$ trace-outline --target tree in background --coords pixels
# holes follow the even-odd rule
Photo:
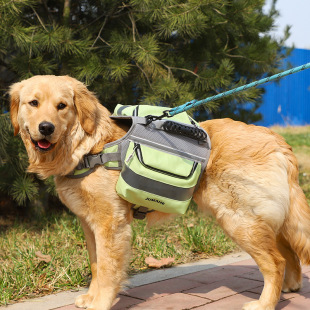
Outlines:
[[[281,40],[276,40],[269,35],[278,14],[273,5],[269,13],[263,13],[264,0],[79,0],[0,0],[0,72],[1,106],[2,113],[8,111],[8,101],[4,94],[11,83],[38,74],[70,75],[85,82],[91,90],[95,91],[103,105],[112,110],[117,103],[128,104],[144,104],[163,105],[172,107],[194,99],[201,99],[266,76],[277,73],[288,50],[282,48],[289,34],[288,29]],[[261,102],[262,88],[247,91],[197,109],[202,117],[222,117],[227,116],[248,122],[254,122],[261,117],[256,111]],[[34,183],[30,192],[36,195],[38,179],[23,176],[23,180]],[[1,141],[0,146],[0,155],[4,163],[2,167],[10,162],[2,157],[1,149],[10,142]],[[11,182],[16,182],[15,177],[21,176],[17,171]],[[24,194],[24,201],[33,196]],[[7,127],[0,124],[2,130],[8,131]]]
[[[131,104],[135,103],[158,104],[174,106],[195,98],[201,99],[219,92],[260,78],[264,75],[273,74],[277,72],[285,53],[282,49],[284,40],[277,41],[267,33],[272,29],[277,12],[273,7],[267,15],[262,11],[265,0],[133,0],[129,1],[107,0],[0,0],[0,22],[1,54],[2,90],[6,90],[8,83],[38,74],[69,74],[85,82],[98,94],[103,104],[112,109],[118,103]],[[236,106],[244,102],[258,102],[262,90],[254,89],[219,103],[231,113],[236,112],[235,118],[240,118]],[[254,121],[253,116],[245,121]]]

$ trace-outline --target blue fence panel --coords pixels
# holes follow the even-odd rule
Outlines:
[[[258,110],[262,115],[264,119],[254,124],[265,126],[279,125],[284,126],[292,125],[293,126],[310,124],[310,69],[282,78],[279,82],[274,82],[264,85],[266,92],[263,97],[263,103]],[[304,64],[310,62],[310,50],[295,49],[291,54],[286,61],[290,62],[293,67],[299,66]]]

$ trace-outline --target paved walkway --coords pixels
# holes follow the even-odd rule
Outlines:
[[[123,310],[127,309],[138,310],[183,310],[187,309],[204,310],[240,310],[244,303],[258,299],[263,287],[263,280],[262,276],[253,260],[246,253],[237,253],[221,258],[204,260],[194,264],[188,264],[168,269],[159,270],[137,275],[131,279],[129,287],[119,294],[112,310]],[[2,309],[13,310],[48,310],[52,309],[59,310],[76,310],[74,303],[75,297],[86,290],[82,292],[65,292],[40,298],[33,301],[16,304]],[[303,289],[297,293],[283,293],[275,310],[306,310],[310,309],[310,267],[303,267]]]

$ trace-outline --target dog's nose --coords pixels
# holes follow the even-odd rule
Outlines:
[[[41,134],[46,135],[44,136],[50,135],[54,132],[55,128],[55,127],[52,123],[48,122],[41,122],[39,125],[39,130]]]

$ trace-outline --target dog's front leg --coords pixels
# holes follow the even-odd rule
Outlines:
[[[95,239],[97,264],[95,268],[97,272],[97,292],[88,310],[106,310],[110,309],[116,296],[120,289],[127,275],[127,268],[130,255],[130,251],[131,229],[129,224],[125,218],[114,216],[111,217],[97,223],[92,228],[94,232]],[[96,287],[94,282],[94,287]]]
[[[94,234],[85,220],[81,219],[80,220],[84,233],[86,239],[87,247],[88,252],[90,261],[92,277],[91,283],[88,291],[87,294],[85,294],[78,296],[75,302],[76,307],[85,308],[89,307],[94,298],[97,293],[98,288],[97,279],[97,264],[96,247],[95,238]]]

